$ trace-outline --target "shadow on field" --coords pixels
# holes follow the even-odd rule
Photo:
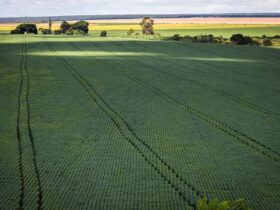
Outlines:
[[[203,43],[193,43],[173,41],[134,40],[122,39],[99,38],[77,37],[70,38],[62,36],[50,36],[45,39],[41,37],[32,36],[31,41],[27,43],[28,50],[34,52],[29,55],[45,56],[48,51],[47,46],[47,42],[53,46],[56,50],[60,52],[62,56],[82,56],[79,51],[84,51],[89,54],[86,56],[100,56],[103,52],[105,57],[112,53],[112,57],[116,57],[116,55],[123,56],[168,56],[172,59],[172,55],[182,59],[187,59],[195,58],[193,60],[226,62],[256,62],[269,59],[280,59],[279,48],[264,47],[244,46],[227,45]],[[21,38],[18,43],[1,43],[1,48],[7,49],[7,52],[1,52],[4,53],[9,53],[8,48],[16,49],[21,47]]]

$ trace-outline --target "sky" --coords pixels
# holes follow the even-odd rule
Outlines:
[[[0,17],[19,17],[26,16],[30,17],[37,16],[49,16],[72,15],[97,15],[120,14],[183,14],[214,13],[257,13],[280,12],[280,0],[0,0]]]

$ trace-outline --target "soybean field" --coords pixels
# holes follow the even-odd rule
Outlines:
[[[210,199],[229,200],[244,198],[251,209],[280,209],[280,48],[194,43],[138,39],[85,37],[79,36],[0,35],[0,209],[179,209],[198,208],[197,200],[205,196]]]

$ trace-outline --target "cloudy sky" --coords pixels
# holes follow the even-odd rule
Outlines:
[[[244,13],[265,12],[280,12],[280,0],[0,0],[0,17],[34,16],[45,16],[68,15],[87,15],[110,14],[159,14],[190,13],[192,14],[197,13],[235,13],[240,12]]]

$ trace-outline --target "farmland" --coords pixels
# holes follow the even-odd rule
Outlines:
[[[138,39],[128,39],[115,37],[99,38],[92,34],[86,37],[78,36],[0,35],[0,170],[0,209],[15,209],[20,207],[28,209],[185,209],[189,206],[196,208],[198,198],[205,196],[211,199],[230,200],[245,198],[250,208],[257,209],[280,209],[280,143],[280,96],[280,48],[208,44]]]

